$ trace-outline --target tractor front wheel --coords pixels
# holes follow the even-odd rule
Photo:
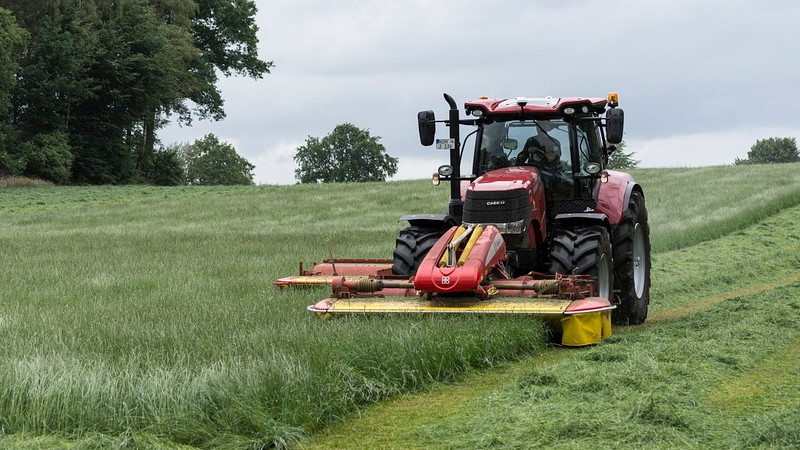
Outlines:
[[[597,281],[597,296],[611,299],[613,294],[613,265],[610,240],[608,232],[603,226],[593,226],[584,228],[557,230],[554,234],[551,245],[551,273],[565,275],[590,275]]]
[[[392,271],[394,275],[411,276],[415,274],[420,264],[428,252],[445,232],[447,228],[437,227],[411,226],[402,230],[396,240],[396,246],[393,255],[393,264]]]
[[[612,318],[615,323],[636,325],[643,323],[647,317],[649,301],[650,275],[650,247],[648,217],[643,195],[637,191],[632,191],[627,210],[623,215],[621,223],[615,230],[613,234],[613,242],[614,272],[618,297],[618,307],[612,314]]]

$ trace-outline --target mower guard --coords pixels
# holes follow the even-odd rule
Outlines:
[[[382,314],[524,314],[534,316],[542,320],[556,333],[561,335],[561,344],[567,346],[583,346],[597,344],[601,339],[611,335],[611,312],[615,307],[607,299],[584,294],[593,294],[588,287],[594,283],[585,277],[532,274],[517,278],[484,282],[476,292],[463,294],[429,295],[416,289],[414,279],[389,275],[391,262],[384,260],[326,260],[309,270],[300,269],[300,275],[282,278],[272,283],[283,288],[327,285],[332,288],[333,295],[309,306],[308,310],[322,316]],[[340,276],[345,272],[351,275]]]
[[[611,310],[615,308],[607,299],[595,297],[578,300],[550,299],[515,297],[492,298],[487,300],[453,298],[430,300],[418,296],[410,297],[392,296],[390,297],[356,298],[328,298],[308,307],[308,310],[325,316],[341,314],[523,314],[534,315],[543,320],[555,332],[561,334],[561,344],[565,346],[583,346],[597,344],[603,338],[611,336]]]

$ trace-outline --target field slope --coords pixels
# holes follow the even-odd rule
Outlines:
[[[515,361],[554,352],[546,346],[543,328],[525,318],[362,318],[322,321],[306,313],[304,306],[325,295],[325,290],[279,291],[268,282],[297,270],[297,260],[318,260],[333,252],[335,256],[386,257],[391,253],[400,215],[412,212],[442,212],[447,189],[433,189],[424,180],[383,184],[220,188],[86,187],[7,188],[0,191],[0,240],[3,287],[0,292],[0,445],[35,448],[52,445],[261,448],[297,442],[341,422],[366,405],[494,367]],[[696,319],[723,309],[727,293],[758,285],[771,286],[793,276],[798,261],[780,257],[780,250],[793,246],[797,235],[779,234],[755,241],[772,229],[787,230],[793,208],[800,203],[799,165],[641,170],[633,175],[645,186],[654,245],[653,311],[664,318],[639,330],[626,331],[608,345],[572,353],[542,371],[557,381],[553,399],[570,383],[569,370],[597,370],[580,376],[615,379],[591,358],[615,360],[622,367],[657,364],[640,354],[675,350],[663,347],[686,316]],[[700,373],[718,382],[718,392],[708,395],[708,407],[729,402],[747,385],[720,372]],[[736,356],[740,369],[758,367],[758,350]],[[489,445],[485,431],[453,445]],[[488,390],[492,399],[516,394],[501,380],[497,390]],[[770,316],[758,300],[748,300],[758,321]],[[756,191],[742,185],[768,176],[773,181]],[[793,351],[790,332],[772,344]],[[777,396],[772,391],[747,394],[766,403]],[[781,317],[791,322],[791,301],[782,301]],[[536,386],[534,382],[513,382],[512,386]],[[791,364],[791,360],[777,358],[774,365]],[[737,410],[747,415],[749,401]],[[751,380],[770,375],[752,372]],[[770,296],[754,291],[744,297]],[[612,391],[605,383],[593,389]],[[465,433],[457,428],[448,439]],[[514,443],[515,431],[504,434]],[[643,400],[632,392],[630,401]],[[755,242],[743,250],[741,242]]]

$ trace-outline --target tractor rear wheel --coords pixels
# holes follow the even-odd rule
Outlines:
[[[396,246],[393,255],[393,264],[392,271],[394,275],[410,276],[415,274],[420,264],[428,252],[445,232],[447,228],[437,227],[411,226],[402,230],[396,240]]]
[[[647,317],[649,301],[650,275],[650,248],[648,217],[644,199],[641,193],[637,191],[632,191],[627,210],[623,215],[620,225],[614,230],[613,239],[614,272],[616,284],[618,307],[612,314],[612,318],[615,323],[636,325],[643,323]]]
[[[565,275],[575,274],[592,276],[597,282],[597,296],[611,299],[613,295],[613,265],[610,240],[608,232],[603,226],[593,226],[584,228],[557,230],[554,234],[551,245],[551,273]]]

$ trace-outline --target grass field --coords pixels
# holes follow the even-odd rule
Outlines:
[[[332,250],[336,257],[389,257],[396,234],[404,225],[396,217],[411,212],[443,212],[448,190],[431,188],[426,180],[378,184],[215,188],[95,187],[22,187],[0,189],[0,244],[3,287],[0,293],[0,445],[33,448],[74,443],[80,446],[266,447],[294,442],[339,421],[364,405],[545,351],[543,328],[525,318],[363,318],[323,321],[306,313],[305,305],[325,296],[326,290],[280,291],[268,284],[275,278],[296,272],[298,260],[321,260]],[[800,204],[799,165],[794,165],[645,170],[633,173],[646,191],[654,249],[653,308],[679,309],[699,298],[790,275],[798,260],[763,260],[760,248],[792,245],[792,233],[758,241],[749,229],[795,229],[784,223],[770,223],[769,218]],[[652,327],[665,330],[657,339],[624,334],[610,344],[577,355],[623,352],[628,368],[673,331],[667,320]],[[728,402],[747,382],[730,380],[708,402]],[[603,378],[604,364],[583,364],[602,373],[589,375]],[[756,307],[758,320],[766,320],[770,312]],[[740,242],[758,243],[742,255]],[[772,398],[770,392],[753,394],[757,398]],[[780,343],[791,352],[793,340]],[[548,371],[558,381],[567,375]],[[703,376],[723,379],[716,371]],[[731,265],[720,271],[719,260]],[[637,442],[621,436],[619,442]],[[464,445],[489,443],[464,441]]]

